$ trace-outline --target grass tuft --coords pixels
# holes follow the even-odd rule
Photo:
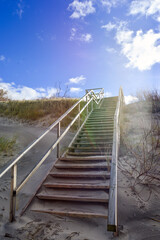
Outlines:
[[[7,139],[7,138],[3,136],[1,137],[0,138],[0,153],[1,153],[8,156],[11,155],[12,155],[13,152],[16,144],[16,137],[14,137],[11,139]]]

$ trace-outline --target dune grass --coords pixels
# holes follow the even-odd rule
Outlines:
[[[13,138],[9,139],[3,136],[1,136],[0,139],[0,154],[3,154],[9,156],[7,155],[12,155],[13,152],[16,144],[16,137],[11,137]]]
[[[0,102],[0,116],[6,117],[18,120],[20,120],[28,122],[33,122],[37,123],[38,121],[43,122],[44,127],[45,126],[49,126],[72,106],[78,101],[78,99],[68,98],[56,98],[52,99],[44,99],[28,101],[11,101],[11,100],[4,102]],[[68,125],[71,121],[77,114],[78,112],[78,106],[73,110],[72,110],[70,114],[67,115],[61,123],[61,126],[64,127]],[[83,111],[85,112],[81,114],[81,118],[82,122],[84,120],[86,115],[86,111]],[[84,105],[86,103],[82,101],[80,105],[81,105],[81,110]],[[73,129],[77,128],[76,127],[76,123],[72,128]]]
[[[77,101],[77,99],[54,99],[46,100],[42,99],[44,100],[24,101],[15,101],[1,102],[0,105],[0,113],[2,116],[13,117],[20,119],[34,121],[39,119],[47,115],[51,114],[54,116],[59,117]]]

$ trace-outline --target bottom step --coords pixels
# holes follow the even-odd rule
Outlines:
[[[67,216],[76,217],[98,217],[107,219],[108,217],[108,213],[107,204],[86,203],[72,202],[64,202],[66,203],[59,201],[55,201],[53,202],[44,200],[34,199],[30,207],[30,210],[36,212],[47,213],[57,215]]]

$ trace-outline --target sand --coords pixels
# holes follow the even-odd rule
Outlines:
[[[39,183],[53,164],[56,158],[55,153],[51,155],[22,190],[18,196],[18,208],[16,221],[12,223],[8,223],[9,207],[10,174],[6,174],[0,181],[0,239],[31,240],[31,239],[40,240],[105,240],[109,239],[132,240],[160,240],[160,194],[156,192],[153,192],[149,200],[145,202],[145,197],[147,197],[147,192],[146,188],[142,193],[142,199],[133,192],[131,190],[128,179],[123,175],[122,171],[118,168],[118,207],[119,225],[121,225],[120,233],[118,237],[113,237],[112,233],[107,232],[107,221],[103,219],[97,219],[77,218],[54,216],[48,214],[34,213],[26,210],[22,217],[18,217],[18,215],[27,202],[34,193]],[[16,133],[18,146],[16,152],[20,151],[41,134],[43,133],[45,129],[41,127],[32,126],[0,118],[0,133],[8,136],[12,136]],[[50,133],[37,148],[35,148],[26,156],[18,167],[18,183],[23,178],[26,173],[33,167],[46,150],[56,138],[56,130]],[[137,109],[134,112],[125,112],[125,120],[124,124],[130,124],[130,134],[134,134],[135,138],[140,133],[136,131],[136,125],[134,125],[134,119],[141,115],[144,115],[141,110]],[[63,142],[63,149],[66,146],[74,134],[70,133],[67,138]],[[119,161],[122,162],[128,157],[126,153],[122,151],[120,155]]]

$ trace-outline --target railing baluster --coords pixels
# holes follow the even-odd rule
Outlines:
[[[16,164],[12,167],[11,172],[11,189],[10,204],[10,222],[14,221],[15,219],[15,213],[16,199],[16,195],[17,179],[17,164]]]
[[[60,121],[57,125],[57,140],[60,136]],[[60,156],[60,143],[58,143],[57,146],[57,158],[61,157]]]

